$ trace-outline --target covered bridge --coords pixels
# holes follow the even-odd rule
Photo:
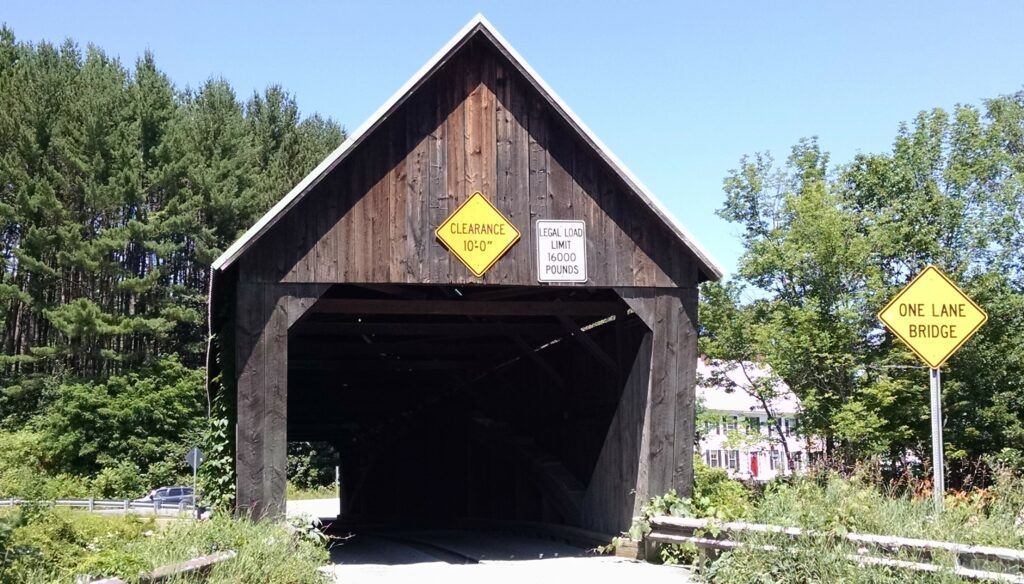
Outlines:
[[[211,372],[234,400],[238,512],[260,515],[281,512],[285,498],[287,441],[331,441],[340,452],[342,516],[376,521],[515,520],[563,524],[611,534],[626,527],[640,502],[673,487],[689,493],[692,478],[698,283],[722,275],[715,263],[624,166],[616,159],[482,16],[471,21],[367,121],[224,253],[213,265],[211,328],[219,333]]]

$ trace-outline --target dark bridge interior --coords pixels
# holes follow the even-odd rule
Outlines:
[[[354,520],[424,522],[458,519],[515,520],[581,525],[588,487],[646,328],[613,291],[602,289],[401,285],[336,285],[288,333],[288,438],[292,441],[327,441],[340,452],[343,518]],[[636,464],[618,471],[625,482],[635,481]]]

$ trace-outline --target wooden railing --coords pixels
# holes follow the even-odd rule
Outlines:
[[[857,551],[847,555],[847,559],[861,566],[878,565],[925,572],[948,572],[970,579],[1024,584],[1024,551],[1007,548],[968,545],[956,543],[899,537],[852,533],[839,534],[816,532],[799,528],[740,522],[719,523],[705,519],[662,516],[651,519],[652,531],[646,536],[644,544],[691,544],[704,549],[731,550],[744,545],[757,545],[738,541],[737,537],[745,534],[778,535],[791,539],[810,537],[839,537],[856,546]],[[933,561],[936,552],[952,557],[952,566],[943,565]],[[764,549],[777,549],[776,546],[760,544]]]
[[[91,498],[87,499],[61,499],[45,501],[33,501],[22,499],[0,499],[0,508],[18,506],[28,504],[75,508],[91,511],[121,512],[137,511],[155,514],[180,514],[193,511],[194,507],[191,503],[163,504],[151,501],[125,500],[111,500]]]
[[[233,559],[237,554],[233,551],[230,550],[214,554],[195,558],[187,561],[160,567],[151,572],[140,574],[137,581],[149,584],[158,584],[187,575],[204,576],[208,574],[216,564]],[[114,577],[92,580],[85,578],[79,578],[78,584],[128,584],[124,579]]]

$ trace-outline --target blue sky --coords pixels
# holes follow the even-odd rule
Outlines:
[[[74,40],[98,45],[129,63],[148,48],[179,87],[197,86],[213,75],[228,79],[242,97],[277,82],[293,93],[304,113],[321,112],[353,130],[477,12],[483,13],[595,132],[628,165],[730,272],[739,258],[738,229],[714,216],[722,201],[721,181],[742,155],[767,150],[781,160],[800,137],[816,136],[838,163],[858,153],[887,150],[899,125],[923,109],[954,106],[1024,89],[1024,2],[766,2],[570,2],[546,1],[320,2],[49,2],[38,0],[4,0],[0,16],[21,40]]]

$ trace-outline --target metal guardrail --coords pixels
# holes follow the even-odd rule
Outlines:
[[[840,537],[857,546],[857,552],[847,555],[847,559],[861,566],[876,565],[926,572],[950,572],[958,576],[971,579],[1024,584],[1024,551],[1007,548],[969,545],[939,541],[855,533],[838,534],[817,532],[798,528],[740,522],[720,523],[706,519],[661,516],[651,519],[651,531],[643,541],[665,544],[692,544],[702,548],[728,551],[748,544],[736,540],[734,536],[744,534],[777,534],[793,539],[804,537]],[[948,554],[953,560],[952,568],[935,563],[932,556],[935,552]],[[919,560],[913,561],[891,557],[902,552]],[[777,549],[777,546],[761,545],[765,549]],[[984,564],[984,569],[972,567]],[[1001,571],[990,569],[999,567]]]
[[[11,498],[9,499],[0,499],[0,508],[18,506],[26,504],[35,504],[47,506],[65,507],[82,509],[92,512],[111,512],[120,511],[125,513],[133,511],[143,512],[147,511],[151,514],[181,514],[194,511],[194,504],[184,502],[169,505],[151,501],[125,500],[112,500],[91,498],[87,499],[61,499],[46,501],[39,501]]]

